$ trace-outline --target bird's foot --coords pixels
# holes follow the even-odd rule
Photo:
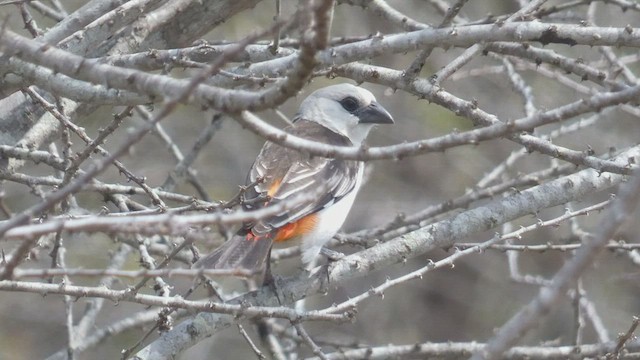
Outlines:
[[[339,260],[345,257],[343,253],[335,251],[325,247],[321,247],[320,253],[326,257],[329,262],[334,262]]]

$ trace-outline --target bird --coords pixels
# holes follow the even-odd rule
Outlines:
[[[346,219],[362,182],[365,164],[361,161],[315,156],[267,141],[260,152],[248,173],[242,208],[246,211],[251,211],[296,197],[303,193],[321,192],[312,201],[294,205],[281,213],[244,224],[238,232],[211,253],[199,259],[192,267],[211,269],[232,269],[265,274],[270,278],[270,255],[272,247],[301,246],[302,262],[310,270],[324,245],[336,235]],[[379,124],[393,124],[394,120],[390,113],[378,103],[371,92],[361,87],[345,83],[325,87],[315,91],[302,101],[292,123],[283,130],[295,136],[336,146],[361,146],[372,128]]]

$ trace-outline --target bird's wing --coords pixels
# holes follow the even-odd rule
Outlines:
[[[264,233],[297,221],[326,207],[336,202],[353,190],[357,183],[359,170],[363,163],[356,161],[318,157],[313,157],[295,150],[282,147],[273,143],[267,143],[257,158],[248,176],[248,182],[252,183],[261,178],[262,182],[254,186],[245,202],[245,208],[253,209],[284,200],[303,194],[319,194],[313,201],[300,204],[288,209],[282,213],[262,220],[256,224],[252,224],[252,232]],[[298,120],[288,131],[294,135],[338,146],[350,146],[351,142],[347,138],[332,131],[314,122],[302,120]],[[266,201],[260,201],[260,197],[266,197]],[[258,201],[251,201],[251,196]]]

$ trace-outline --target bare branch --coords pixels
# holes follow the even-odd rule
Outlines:
[[[513,344],[546,313],[566,290],[587,267],[623,223],[628,220],[635,209],[640,192],[640,175],[636,172],[630,181],[622,186],[612,206],[611,216],[604,220],[594,238],[584,244],[576,253],[573,259],[564,266],[554,277],[550,286],[541,288],[539,295],[526,307],[507,322],[488,343],[483,351],[475,353],[473,359],[496,358]]]

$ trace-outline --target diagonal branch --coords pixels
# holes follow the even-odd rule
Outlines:
[[[331,265],[314,269],[311,274],[300,274],[276,285],[279,296],[275,295],[270,287],[261,288],[258,292],[240,296],[230,303],[245,303],[266,306],[275,306],[281,303],[290,304],[305,297],[325,291],[329,285],[338,286],[348,280],[366,275],[375,270],[419,256],[439,247],[451,246],[464,237],[486,231],[523,216],[579,199],[595,192],[608,190],[624,180],[623,175],[609,174],[600,175],[591,168],[520,192],[438,222],[363,251],[344,257]],[[200,313],[193,320],[184,322],[162,336],[137,354],[142,359],[167,359],[218,331],[231,325],[234,321],[232,317]],[[640,156],[640,148],[636,147],[619,158],[621,163],[626,163],[630,157],[636,158]]]

